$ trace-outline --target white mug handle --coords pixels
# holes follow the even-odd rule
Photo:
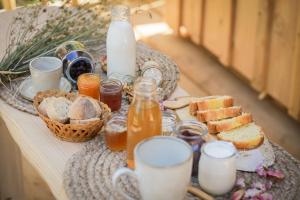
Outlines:
[[[119,184],[119,180],[122,175],[128,175],[136,179],[137,179],[137,177],[136,173],[132,170],[128,168],[123,167],[123,168],[118,169],[113,175],[112,179],[112,183],[115,190],[116,190],[124,197],[129,200],[135,200],[127,194],[120,188],[118,182]]]

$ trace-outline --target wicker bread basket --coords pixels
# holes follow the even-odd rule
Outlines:
[[[37,109],[39,105],[43,100],[45,98],[53,96],[58,97],[64,97],[72,101],[76,98],[76,94],[72,93],[66,93],[61,91],[55,90],[46,90],[48,91],[38,92],[34,99],[34,103],[33,101],[34,106],[37,111],[40,118],[45,122],[47,126],[51,131],[56,136],[62,140],[72,142],[83,142],[91,139],[97,135],[103,126],[106,121],[107,121],[111,114],[110,109],[107,105],[100,102],[99,103],[102,109],[102,113],[99,121],[93,121],[87,124],[64,124],[48,118],[41,113]]]

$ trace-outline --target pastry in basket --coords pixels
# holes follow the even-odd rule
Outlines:
[[[43,114],[53,120],[57,121],[61,123],[65,123],[68,122],[69,119],[67,115],[69,110],[69,106],[70,106],[72,102],[66,98],[64,97],[47,97],[49,98],[45,98],[41,103],[38,108],[39,112]]]
[[[227,131],[241,126],[252,122],[253,121],[252,116],[250,113],[242,113],[242,114],[236,117],[221,120],[217,121],[209,121],[207,124],[209,133],[215,134],[216,133],[223,131]]]
[[[252,149],[257,147],[261,144],[262,144],[264,139],[264,135],[261,127],[258,126],[254,123],[250,123],[245,125],[229,131],[225,131],[221,132],[217,135],[218,139],[231,142],[239,149]]]
[[[241,106],[235,106],[231,107],[223,108],[208,110],[198,110],[196,116],[198,121],[202,122],[206,122],[220,120],[228,118],[235,117],[242,114],[241,113],[242,109]]]
[[[46,111],[49,118],[55,120],[59,122],[64,123],[68,122],[68,114],[69,108],[72,102],[64,97],[56,97],[58,98],[54,98],[50,101],[48,103]]]
[[[49,102],[56,98],[57,97],[48,97],[44,99],[43,99],[41,103],[40,103],[38,107],[38,111],[45,116],[48,117],[47,110],[47,109]]]
[[[222,108],[229,107],[233,106],[233,98],[230,96],[211,96],[209,97],[203,98],[199,100],[193,101],[191,102],[189,106],[190,114],[195,116],[199,110],[205,110]]]
[[[85,124],[92,121],[99,120],[102,112],[102,110],[100,106],[97,101],[92,98],[85,96],[78,96],[71,105],[69,109],[68,116],[70,119],[70,123],[73,124]]]
[[[58,137],[63,140],[75,142],[81,142],[86,141],[92,138],[97,135],[103,126],[105,122],[110,116],[110,110],[107,105],[87,96],[77,96],[73,93],[67,93],[56,90],[50,90],[46,91],[40,92],[34,97],[34,106],[37,110],[39,115],[43,120],[46,124],[49,129]]]

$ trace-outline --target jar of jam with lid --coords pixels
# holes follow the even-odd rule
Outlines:
[[[196,177],[198,173],[198,165],[201,153],[201,147],[205,142],[204,137],[208,134],[208,130],[206,125],[203,123],[199,122],[195,120],[185,120],[180,122],[179,122],[176,127],[176,134],[178,138],[182,139],[192,146],[193,154],[193,161],[192,176]]]
[[[65,77],[75,86],[76,86],[77,80],[80,75],[86,73],[90,73],[94,72],[95,67],[94,65],[92,56],[86,51],[85,46],[81,43],[77,41],[68,41],[58,46],[55,52],[56,57],[60,58],[62,60],[63,64],[63,72]]]

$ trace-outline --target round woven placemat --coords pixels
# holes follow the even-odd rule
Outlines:
[[[138,76],[140,72],[140,67],[147,61],[151,60],[157,62],[163,70],[163,80],[161,85],[162,89],[160,93],[161,94],[161,98],[166,99],[171,95],[177,86],[177,82],[179,78],[179,70],[177,65],[173,61],[163,54],[157,51],[156,51],[145,45],[137,42],[137,64]],[[6,102],[13,107],[24,112],[31,113],[29,114],[38,115],[33,106],[32,102],[25,99],[19,94],[19,87],[22,82],[26,77],[24,78],[19,78],[13,81],[5,87],[0,85],[0,97]],[[97,72],[100,72],[102,77],[106,75],[100,70],[100,66],[99,62],[100,56],[106,55],[106,49],[105,44],[99,44],[101,45],[88,46],[88,50],[93,56],[96,63]]]
[[[37,115],[37,113],[35,109],[34,110],[33,102],[26,99],[22,97],[19,93],[19,87],[22,82],[23,81],[27,78],[25,77],[21,77],[23,78],[19,78],[12,81],[6,86],[1,86],[0,89],[0,98],[13,107],[21,111],[29,113],[35,115]]]
[[[119,168],[125,166],[126,162],[126,153],[122,152],[114,153],[107,148],[103,140],[102,136],[98,136],[93,140],[87,143],[81,151],[73,155],[68,162],[64,172],[64,187],[69,198],[73,200],[108,199],[122,199],[120,195],[115,191],[113,189],[111,180],[112,178],[112,174]],[[285,177],[282,181],[274,182],[271,189],[268,191],[273,195],[274,199],[280,199],[289,200],[300,199],[300,163],[287,152],[277,145],[272,144],[276,156],[276,160],[273,166],[274,169],[279,169],[284,173]],[[119,185],[132,196],[136,199],[141,199],[137,189],[137,183],[129,177],[123,177]],[[268,181],[264,178],[260,178],[256,173],[238,172],[237,176],[245,178],[246,182],[251,182],[253,183],[257,181],[263,182]],[[215,198],[218,199],[230,199],[230,192],[229,194]],[[185,199],[197,199],[196,197],[188,193]],[[196,177],[192,179],[194,186],[199,187]]]
[[[154,50],[150,48],[146,45],[142,43],[138,42],[140,43],[137,43],[137,55],[136,59],[137,67],[136,65],[137,72],[137,76],[141,76],[141,68],[146,61],[155,61],[159,66],[162,70],[163,77],[162,81],[161,86],[160,84],[161,89],[159,93],[160,97],[160,99],[167,99],[173,92],[176,88],[179,77],[179,69],[178,67],[170,58],[163,54],[158,51]],[[103,44],[101,46],[95,47],[91,50],[93,54],[97,56],[98,57],[93,59],[98,59],[103,56],[106,56],[106,46],[107,45]]]

